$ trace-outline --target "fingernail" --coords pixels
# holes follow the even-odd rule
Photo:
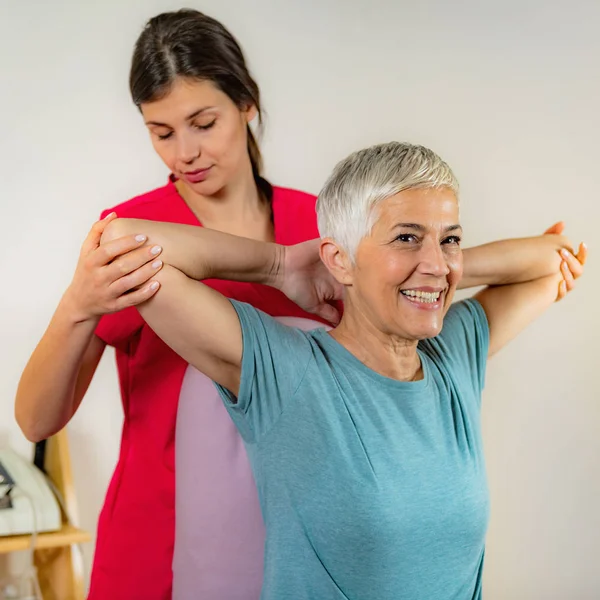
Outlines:
[[[105,220],[110,218],[111,216],[115,215],[115,212],[112,212],[110,213],[104,217]]]
[[[151,291],[156,290],[158,288],[159,284],[158,282],[154,282],[149,285]]]
[[[587,244],[585,242],[581,242],[583,243],[581,244],[584,249],[585,247],[586,251],[588,248]]]
[[[162,261],[158,260],[154,262],[153,262],[151,266],[156,269],[162,266]]]
[[[146,236],[141,234],[135,236],[135,241],[139,243],[143,242],[146,240]]]
[[[561,249],[561,255],[564,257],[562,258],[568,259],[569,257],[569,252],[567,250],[563,249],[562,251]]]
[[[151,254],[155,255],[161,252],[162,248],[158,245],[151,248]]]

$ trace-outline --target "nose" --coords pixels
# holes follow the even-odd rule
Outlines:
[[[424,274],[431,275],[441,278],[442,277],[446,277],[450,272],[450,268],[442,246],[434,240],[428,240],[422,245],[419,267],[419,271]]]
[[[193,136],[186,133],[182,133],[177,138],[177,157],[179,161],[188,164],[192,163],[200,154],[201,151],[197,140]]]

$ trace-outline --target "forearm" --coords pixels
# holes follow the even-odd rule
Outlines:
[[[94,334],[96,321],[77,322],[65,299],[63,299],[44,334],[25,367],[18,386],[15,402],[15,417],[25,436],[32,441],[38,441],[46,438],[63,428],[73,415],[79,401],[77,395],[83,396],[90,380],[85,382],[84,389],[79,390],[81,366]],[[89,378],[92,376],[103,349],[102,345]]]
[[[527,238],[502,240],[463,250],[463,257],[464,265],[463,276],[458,288],[466,288],[487,285],[505,285],[531,281],[559,273],[561,258],[558,251],[561,247],[569,248],[567,239],[560,236],[538,236]]]
[[[492,286],[484,289],[475,296],[482,305],[487,315],[490,328],[490,341],[489,356],[493,355],[515,337],[531,323],[545,312],[555,302],[558,285],[563,276],[559,273],[522,283],[499,286]]]
[[[149,245],[158,245],[163,249],[160,257],[164,264],[174,267],[192,279],[200,280],[212,278],[268,284],[274,283],[282,261],[283,249],[280,245],[240,237],[201,227],[136,219],[117,219],[108,225],[102,237],[102,242],[133,234],[143,234],[147,236]]]

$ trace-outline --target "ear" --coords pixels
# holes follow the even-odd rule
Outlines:
[[[353,282],[353,267],[352,262],[346,251],[333,240],[329,238],[322,238],[320,246],[320,256],[321,260],[336,280],[341,284],[347,286],[351,286]]]
[[[245,109],[244,114],[246,122],[249,123],[255,119],[258,114],[258,110],[254,104],[251,104]]]

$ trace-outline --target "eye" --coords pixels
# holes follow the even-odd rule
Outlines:
[[[216,123],[216,119],[212,119],[214,120],[209,123],[204,125],[194,124],[193,126],[198,129],[201,130],[208,130],[212,128],[215,124]]]
[[[172,137],[173,133],[174,132],[169,132],[169,133],[161,135],[157,134],[158,139],[163,141],[168,139]]]
[[[450,236],[446,238],[445,238],[442,243],[448,245],[448,244],[455,245],[460,245],[462,239],[458,236]]]
[[[417,237],[413,234],[404,233],[399,235],[395,238],[395,241],[399,241],[405,243],[410,243],[418,241]]]

